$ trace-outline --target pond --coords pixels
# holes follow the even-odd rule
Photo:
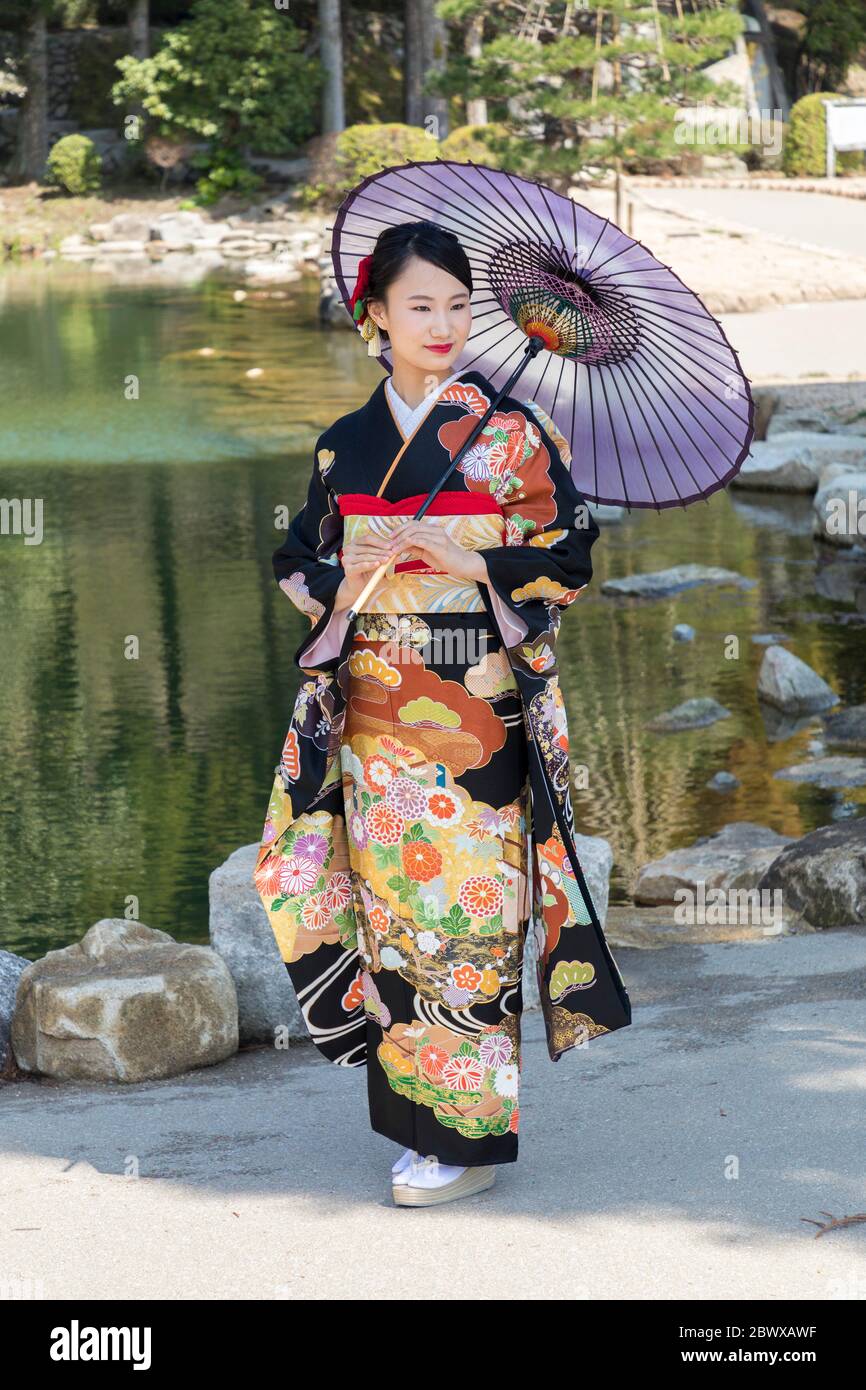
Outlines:
[[[276,508],[302,506],[316,439],[327,423],[366,400],[381,373],[353,333],[317,327],[317,286],[306,280],[282,298],[248,296],[240,303],[226,285],[122,287],[92,273],[39,267],[0,275],[3,498],[42,499],[42,539],[35,545],[14,534],[0,535],[0,740],[3,752],[0,834],[0,946],[32,958],[76,940],[98,918],[131,915],[184,941],[206,942],[208,874],[234,850],[260,837],[273,774],[300,679],[291,658],[308,627],[272,578]],[[639,512],[604,530],[593,551],[594,581],[562,622],[561,664],[575,768],[586,767],[586,786],[572,795],[579,830],[609,838],[615,858],[610,900],[628,902],[636,870],[644,863],[734,820],[752,820],[793,836],[828,822],[838,801],[866,801],[866,791],[832,792],[772,779],[772,771],[802,759],[813,732],[770,742],[754,692],[763,649],[750,641],[753,633],[785,632],[791,649],[826,677],[846,705],[866,700],[863,617],[852,604],[820,596],[810,530],[811,498],[763,499],[724,492],[684,511]],[[724,566],[758,581],[754,589],[695,590],[660,601],[613,598],[599,592],[603,579],[692,561]],[[644,729],[646,720],[692,696],[715,696],[732,716],[698,732],[662,735]],[[742,785],[723,796],[705,785],[719,768],[734,772]],[[672,639],[678,621],[696,627],[694,643]]]

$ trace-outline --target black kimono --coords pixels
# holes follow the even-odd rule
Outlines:
[[[412,516],[496,394],[488,379],[469,369],[443,390],[407,441],[391,409],[383,378],[364,407],[337,420],[319,437],[306,505],[273,558],[278,583],[313,626],[295,656],[304,675],[275,777],[254,878],[316,1047],[339,1066],[366,1066],[373,1130],[449,1165],[504,1163],[517,1159],[523,947],[530,923],[536,933],[539,984],[550,1058],[631,1022],[629,998],[597,917],[574,847],[566,718],[555,654],[561,610],[576,600],[591,578],[590,549],[600,531],[569,474],[567,444],[551,419],[533,402],[506,397],[425,515],[464,547],[484,552],[489,584],[460,580],[404,553],[352,623],[333,606],[342,577],[341,542],[370,530],[380,536]],[[394,457],[403,451],[381,497],[375,496]]]

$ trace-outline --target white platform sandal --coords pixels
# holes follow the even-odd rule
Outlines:
[[[404,1173],[405,1182],[392,1184],[392,1194],[396,1205],[413,1206],[425,1206],[443,1203],[486,1190],[493,1185],[496,1175],[495,1165],[468,1167],[449,1180],[445,1180],[436,1156],[432,1155],[415,1160]]]
[[[392,1186],[402,1186],[408,1181],[413,1162],[419,1159],[417,1151],[407,1149],[401,1157],[391,1167]]]

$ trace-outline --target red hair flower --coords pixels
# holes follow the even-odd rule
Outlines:
[[[372,260],[372,253],[362,258],[359,263],[356,283],[349,304],[354,322],[359,326],[366,316],[366,298],[369,281],[370,268]]]

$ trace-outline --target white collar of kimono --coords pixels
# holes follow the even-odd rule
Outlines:
[[[449,378],[439,383],[413,410],[400,396],[393,385],[390,374],[386,377],[385,388],[403,433],[407,435],[411,434],[430,408],[432,399],[448,385],[463,374],[463,369],[454,372]]]

